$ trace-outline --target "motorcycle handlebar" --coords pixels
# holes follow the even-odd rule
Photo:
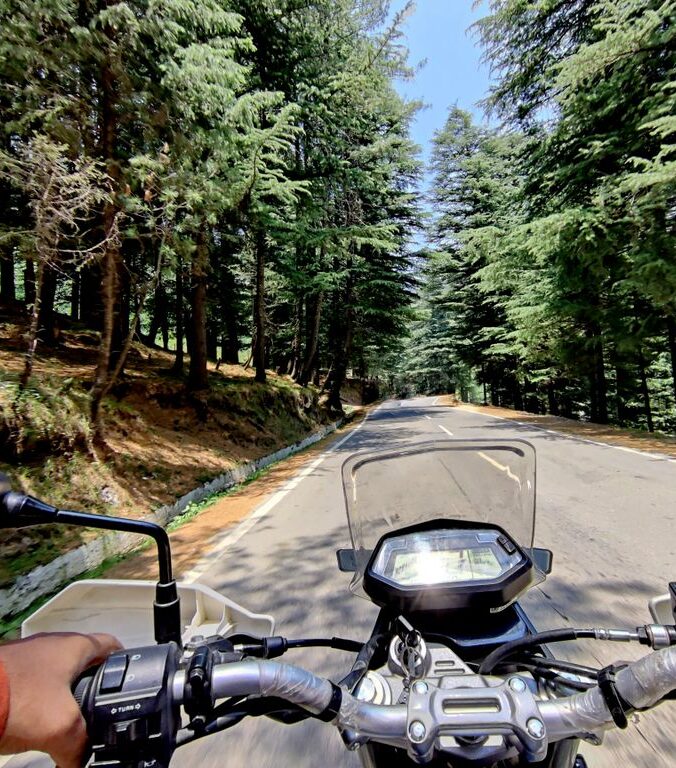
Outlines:
[[[334,689],[333,683],[299,667],[274,661],[260,660],[216,665],[212,672],[212,693],[215,699],[252,694],[279,697],[316,715],[325,712],[331,701]],[[513,693],[515,697],[529,697],[544,726],[544,743],[587,734],[612,726],[614,719],[598,686],[585,692],[548,701],[537,700],[529,689]],[[619,695],[635,709],[645,709],[656,705],[676,687],[676,647],[670,647],[652,653],[620,670],[616,677],[616,688]],[[339,709],[332,721],[337,727],[357,732],[363,737],[390,742],[394,740],[407,741],[410,730],[408,707],[403,704],[386,706],[365,703],[343,690]],[[491,727],[484,712],[471,712],[471,705],[462,717],[462,730],[480,733],[483,726],[490,733]],[[173,688],[174,700],[181,702],[186,678],[181,670],[174,677]],[[502,678],[491,678],[490,690],[497,691],[501,685],[508,687]],[[451,729],[457,728],[460,720],[456,712],[456,722],[448,724]],[[437,729],[443,731],[446,724],[438,721]],[[461,689],[466,699],[472,689]],[[452,696],[452,690],[444,691],[443,696]],[[516,707],[527,708],[521,701]],[[430,696],[435,689],[429,686]],[[414,717],[421,718],[420,711]]]
[[[528,760],[543,760],[549,743],[572,737],[586,737],[613,725],[613,716],[599,687],[581,693],[552,700],[540,700],[520,676],[503,677],[474,675],[470,686],[445,688],[428,679],[415,680],[409,688],[407,704],[381,705],[364,702],[333,683],[302,668],[270,660],[246,660],[212,664],[204,677],[195,674],[196,666],[180,666],[178,645],[171,643],[114,653],[103,666],[87,672],[76,684],[73,692],[86,720],[94,757],[92,767],[109,766],[112,752],[125,759],[137,753],[151,756],[158,766],[167,767],[176,744],[183,743],[177,736],[181,720],[179,707],[198,715],[195,723],[209,723],[209,712],[219,712],[215,702],[250,696],[282,700],[340,728],[348,746],[373,741],[404,748],[421,764],[432,758],[439,736],[454,736],[461,739],[457,747],[462,758],[463,738],[476,743],[476,737],[502,735],[507,743],[518,744]],[[656,651],[618,671],[615,678],[615,688],[622,700],[635,710],[653,707],[676,687],[676,646]],[[197,728],[192,738],[219,730],[217,714],[211,730]],[[125,668],[132,672],[125,677],[124,689],[120,687]]]
[[[652,653],[624,667],[617,672],[615,684],[617,692],[632,708],[637,710],[650,708],[656,705],[676,687],[676,647],[672,646]],[[553,701],[543,702],[539,705],[550,741],[559,740],[568,736],[584,733],[610,726],[614,721],[600,688],[596,686],[588,691]]]

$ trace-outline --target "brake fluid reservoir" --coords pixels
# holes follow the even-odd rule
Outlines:
[[[359,684],[354,694],[357,699],[364,702],[381,705],[390,705],[392,702],[392,693],[389,685],[387,681],[380,673],[373,671],[368,671]]]

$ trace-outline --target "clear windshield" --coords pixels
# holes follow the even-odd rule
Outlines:
[[[353,586],[357,592],[369,556],[379,539],[387,532],[435,519],[452,519],[473,522],[491,523],[503,528],[523,549],[533,548],[535,519],[535,451],[531,444],[520,440],[442,440],[423,443],[404,449],[355,454],[343,464],[342,477],[349,527],[358,567]]]

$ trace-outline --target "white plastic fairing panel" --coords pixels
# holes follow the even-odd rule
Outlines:
[[[84,580],[72,583],[23,622],[21,632],[23,638],[42,632],[105,632],[115,635],[126,648],[154,644],[153,617],[153,603],[155,595],[155,583],[150,581],[122,580]],[[274,631],[274,620],[270,615],[254,614],[208,587],[200,584],[183,584],[179,582],[177,586],[181,604],[181,619],[184,642],[196,635],[207,636],[217,634],[226,636],[241,632],[259,637],[272,635]]]

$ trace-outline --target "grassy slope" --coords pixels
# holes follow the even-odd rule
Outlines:
[[[64,332],[62,346],[56,350],[39,348],[35,374],[21,407],[24,418],[19,438],[22,453],[16,457],[13,447],[18,436],[9,430],[18,374],[22,364],[23,326],[7,316],[0,316],[0,471],[8,472],[17,487],[59,505],[125,516],[140,516],[209,480],[237,464],[269,453],[301,438],[328,419],[315,389],[298,387],[289,378],[270,375],[266,386],[255,383],[252,371],[236,366],[210,367],[210,392],[191,395],[180,380],[169,373],[172,355],[135,343],[124,377],[104,404],[111,454],[104,459],[95,457],[88,451],[87,390],[92,378],[97,338],[85,330]],[[46,527],[16,531],[0,531],[0,587],[9,584],[15,577],[96,535],[87,531]]]

